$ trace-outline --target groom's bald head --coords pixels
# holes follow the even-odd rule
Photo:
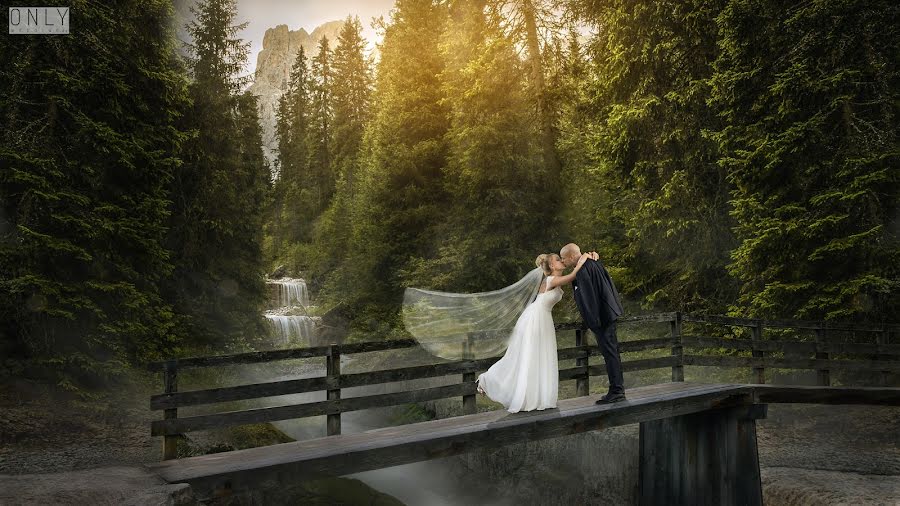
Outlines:
[[[564,246],[560,251],[560,257],[564,264],[568,267],[572,267],[576,264],[578,260],[581,255],[580,249],[578,245],[574,243],[569,243]]]

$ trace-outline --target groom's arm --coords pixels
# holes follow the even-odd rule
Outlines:
[[[593,261],[589,259],[576,275],[579,293],[583,307],[582,316],[588,327],[596,327],[600,325],[599,310],[599,304],[602,303],[598,275],[598,265]]]

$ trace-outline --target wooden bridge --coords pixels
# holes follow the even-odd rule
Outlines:
[[[755,320],[669,313],[620,319],[620,323],[657,322],[670,324],[667,337],[619,342],[622,353],[665,349],[667,356],[623,361],[625,372],[671,367],[673,381],[628,390],[628,401],[610,405],[595,405],[595,395],[588,395],[590,376],[605,376],[605,366],[588,364],[590,357],[600,354],[587,340],[581,324],[560,324],[556,329],[575,331],[575,347],[559,349],[559,360],[574,360],[576,366],[559,370],[559,379],[575,381],[577,397],[559,400],[557,409],[510,414],[504,410],[476,413],[474,380],[477,372],[487,369],[497,358],[475,359],[352,374],[340,374],[340,355],[416,347],[413,340],[380,341],[175,360],[152,365],[164,373],[166,393],[151,397],[151,409],[164,410],[164,419],[152,423],[151,434],[164,437],[164,461],[149,467],[170,483],[189,482],[199,498],[209,498],[251,490],[263,483],[341,475],[442,457],[529,440],[538,440],[633,423],[640,423],[640,495],[642,504],[762,504],[755,420],[765,417],[768,403],[872,404],[900,406],[900,388],[891,387],[900,373],[900,345],[891,343],[900,326],[835,326],[820,322]],[[185,432],[327,414],[327,437],[174,460],[176,438]],[[194,391],[177,391],[176,384],[179,369],[264,362],[324,356],[326,376]],[[446,398],[462,397],[463,416],[341,435],[341,412]],[[327,400],[323,401],[178,418],[177,408],[182,407],[326,390]],[[341,388],[460,374],[461,382],[452,385],[341,399]],[[718,384],[683,382],[685,365],[751,368],[755,384]],[[767,368],[816,370],[816,386],[790,386],[765,384]],[[850,380],[865,374],[875,386],[831,386],[832,372]],[[473,334],[463,346],[480,337]],[[685,325],[694,331],[685,335]]]

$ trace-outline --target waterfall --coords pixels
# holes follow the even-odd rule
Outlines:
[[[278,279],[271,279],[266,282],[271,287],[268,308],[264,314],[271,327],[272,344],[279,347],[292,347],[317,346],[317,327],[322,318],[310,316],[310,310],[315,308],[310,303],[310,299],[306,281],[301,278],[282,277]]]
[[[275,339],[275,344],[283,346],[289,345],[294,346],[315,346],[316,328],[316,322],[318,318],[302,315],[290,315],[266,314],[265,316],[271,324],[273,328],[273,335]]]
[[[295,302],[304,307],[309,306],[309,297],[306,283],[304,279],[283,278],[272,281],[279,286],[279,303],[280,307],[291,307]]]

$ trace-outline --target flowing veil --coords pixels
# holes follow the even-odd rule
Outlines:
[[[535,299],[544,275],[540,267],[532,270],[514,284],[495,291],[468,294],[433,291],[410,287],[405,290],[402,311],[404,324],[408,332],[431,354],[445,359],[456,360],[464,358],[484,358],[498,355],[506,350],[512,330],[520,314]]]

